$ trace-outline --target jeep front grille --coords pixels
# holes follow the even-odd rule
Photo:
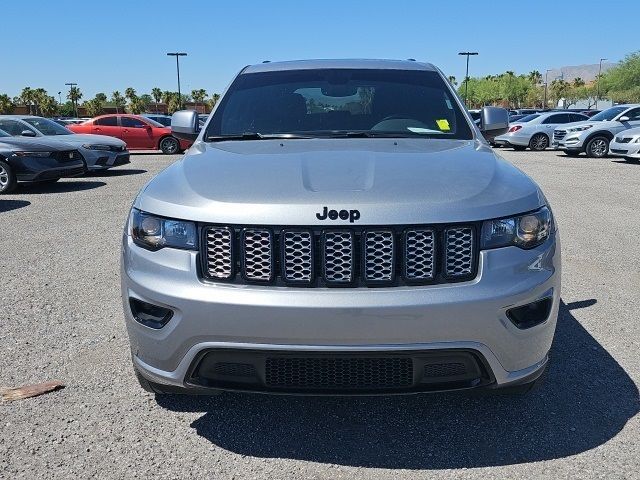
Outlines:
[[[208,280],[279,285],[293,284],[310,287],[335,286],[392,286],[452,282],[468,280],[474,277],[477,271],[478,254],[476,230],[479,225],[460,225],[446,226],[437,225],[420,227],[356,227],[335,229],[266,227],[202,226],[201,264],[203,277]]]

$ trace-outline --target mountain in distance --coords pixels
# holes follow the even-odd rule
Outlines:
[[[550,69],[548,73],[548,79],[549,83],[561,76],[566,82],[571,82],[576,78],[580,78],[587,83],[595,80],[598,74],[599,64],[591,64],[572,66],[566,66],[559,68]],[[616,63],[604,62],[602,64],[602,74],[616,65]],[[545,74],[542,70],[543,78],[543,83]]]

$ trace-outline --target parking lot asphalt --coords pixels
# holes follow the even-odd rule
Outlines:
[[[156,397],[141,390],[132,373],[119,289],[119,248],[122,227],[135,194],[152,176],[177,158],[153,154],[133,154],[131,164],[103,174],[64,180],[50,186],[24,186],[12,195],[0,197],[0,388],[57,379],[64,381],[66,388],[43,396],[9,403],[0,401],[0,478],[310,478],[314,479],[363,478],[638,478],[640,467],[639,341],[640,337],[640,166],[613,159],[570,158],[555,152],[515,152],[503,148],[499,152],[538,181],[550,201],[560,227],[563,259],[563,300],[549,374],[543,387],[526,397],[482,397],[453,394],[358,398],[322,398],[224,394],[218,397]]]

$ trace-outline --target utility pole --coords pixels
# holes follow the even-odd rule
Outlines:
[[[474,56],[478,55],[478,52],[474,52],[466,51],[464,52],[459,52],[458,55],[466,56],[466,64],[465,87],[465,92],[464,99],[465,105],[468,109],[468,103],[467,99],[468,93],[469,68],[469,56]]]
[[[547,101],[548,81],[548,72],[552,70],[551,69],[547,69],[545,75],[545,80],[544,99],[544,108],[545,110],[548,106]]]
[[[70,87],[70,100],[71,100],[74,107],[75,118],[78,118],[78,108],[77,103],[74,99],[74,95],[72,95],[73,90],[77,85],[77,83],[73,83],[72,82],[68,83],[65,83],[65,85]]]
[[[177,75],[178,91],[178,101],[179,109],[182,109],[182,101],[180,85],[180,78],[179,61],[179,57],[183,56],[187,56],[187,53],[183,52],[171,52],[166,54],[168,55],[166,56],[175,56],[176,60]]]
[[[598,106],[598,102],[600,98],[600,81],[602,65],[602,62],[608,60],[605,58],[601,58],[599,62],[599,71],[597,81],[597,91],[595,104],[595,108],[597,111]]]

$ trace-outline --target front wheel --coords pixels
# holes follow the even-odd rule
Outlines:
[[[549,139],[546,134],[541,133],[537,133],[532,137],[530,141],[529,146],[532,150],[538,151],[542,151],[549,147]]]
[[[17,185],[17,180],[15,175],[13,172],[11,166],[7,162],[0,160],[0,194],[9,193],[15,189]]]
[[[176,138],[172,137],[165,137],[160,143],[159,147],[163,154],[177,154],[180,150],[180,146],[179,142]]]
[[[588,157],[595,158],[602,158],[606,156],[608,152],[609,148],[609,139],[602,136],[598,136],[591,139],[587,144],[585,150]]]

